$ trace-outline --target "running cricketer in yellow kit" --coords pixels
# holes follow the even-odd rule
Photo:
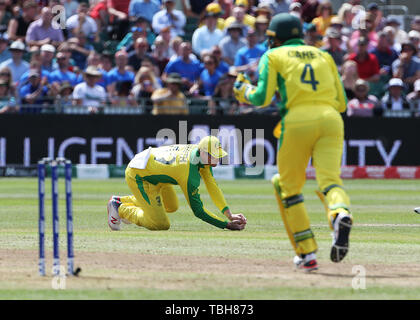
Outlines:
[[[332,261],[337,262],[341,261],[347,253],[349,244],[349,235],[352,223],[352,217],[349,210],[350,202],[340,178],[340,171],[344,134],[344,127],[340,113],[346,111],[346,96],[334,61],[329,54],[312,46],[305,45],[303,41],[302,25],[299,19],[292,15],[285,13],[274,16],[267,31],[270,48],[262,57],[259,64],[259,78],[257,86],[252,86],[243,75],[239,75],[235,84],[235,96],[239,101],[257,106],[265,106],[271,103],[276,90],[278,89],[281,97],[279,108],[282,119],[274,131],[275,136],[279,139],[277,158],[278,173],[272,179],[285,228],[297,255],[293,261],[300,268],[310,271],[317,269],[316,253],[318,249],[304,204],[304,199],[301,193],[306,179],[306,170],[310,157],[316,170],[317,183],[320,189],[317,193],[326,207],[329,224],[333,232],[333,244],[330,255]]]
[[[198,145],[180,144],[147,149],[135,156],[128,165],[125,174],[126,181],[133,195],[129,196],[112,196],[108,203],[108,224],[112,230],[120,230],[121,222],[132,223],[150,230],[166,230],[170,228],[170,223],[167,213],[175,212],[178,208],[178,200],[174,188],[175,184],[180,186],[195,216],[212,225],[221,229],[242,230],[246,224],[246,218],[241,214],[232,214],[221,191],[217,185],[212,173],[212,167],[216,167],[220,159],[228,154],[221,148],[219,140],[213,136],[209,136],[202,139]],[[201,200],[199,190],[201,177],[203,179],[212,200],[218,208],[228,219],[222,218],[206,209]]]

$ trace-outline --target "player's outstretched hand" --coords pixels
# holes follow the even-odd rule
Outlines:
[[[236,220],[240,220],[244,223],[246,224],[247,220],[243,214],[241,213],[237,213],[239,214],[231,214],[230,219],[231,221]]]
[[[230,230],[234,230],[239,231],[244,229],[246,225],[246,221],[244,224],[243,220],[231,220],[233,221],[229,221],[226,228]]]

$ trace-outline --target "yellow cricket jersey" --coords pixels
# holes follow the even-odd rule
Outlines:
[[[143,182],[146,181],[154,185],[161,183],[166,183],[180,186],[195,216],[210,224],[220,228],[226,228],[228,221],[217,216],[209,211],[204,207],[199,195],[200,178],[203,179],[212,200],[222,213],[228,208],[225,199],[214,178],[212,172],[210,165],[205,165],[201,164],[198,145],[184,145],[174,145],[151,148],[150,155],[145,169],[138,170],[139,174],[136,175],[136,181],[139,189],[145,200],[150,203],[148,196],[143,187]]]
[[[258,85],[254,88],[248,90],[245,94],[246,98],[255,106],[265,106],[271,103],[274,93],[278,89],[281,96],[281,101],[279,104],[280,114],[283,118],[290,109],[300,106],[307,106],[312,107],[315,113],[317,105],[330,105],[340,112],[345,112],[347,103],[344,89],[335,63],[332,57],[328,53],[313,46],[305,45],[302,39],[292,39],[285,42],[282,46],[268,50],[261,58],[259,64],[259,78]]]

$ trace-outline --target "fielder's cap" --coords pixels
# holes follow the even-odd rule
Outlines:
[[[222,149],[220,142],[218,138],[214,136],[207,136],[203,138],[202,138],[198,145],[199,149],[200,150],[206,152],[215,158],[222,158],[226,156],[227,156],[227,152]]]
[[[420,91],[420,79],[417,79],[414,83],[414,91]]]
[[[276,37],[278,39],[284,41],[294,38],[303,38],[303,33],[302,24],[299,18],[295,16],[288,13],[281,13],[274,16],[271,20],[268,28],[266,32],[268,36]]]
[[[49,44],[45,44],[41,46],[40,51],[44,51],[48,52],[55,53],[55,47]]]
[[[337,29],[333,28],[332,29],[331,27],[326,30],[326,35],[328,38],[332,38],[339,39],[341,38],[341,34],[340,33]]]
[[[404,87],[404,85],[402,80],[398,78],[393,78],[389,80],[388,86],[391,87],[397,86],[398,87]]]
[[[40,77],[40,75],[38,71],[39,70],[33,69],[32,69],[29,71],[28,78],[35,77]]]
[[[181,75],[178,73],[169,73],[165,81],[166,83],[170,83],[181,84],[183,83]]]
[[[84,72],[87,75],[99,77],[102,76],[102,73],[98,70],[99,69],[93,66],[88,66]]]
[[[14,50],[25,51],[25,46],[23,42],[16,40],[18,41],[14,41],[10,46],[9,50]]]

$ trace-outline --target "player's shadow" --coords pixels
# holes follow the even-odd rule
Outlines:
[[[392,275],[365,275],[364,277],[368,279],[388,279],[407,278],[416,278],[420,279],[420,276],[403,274],[398,274]],[[317,273],[312,273],[314,274],[328,277],[349,278],[353,278],[357,275],[355,274],[339,274],[331,272],[315,272]]]

